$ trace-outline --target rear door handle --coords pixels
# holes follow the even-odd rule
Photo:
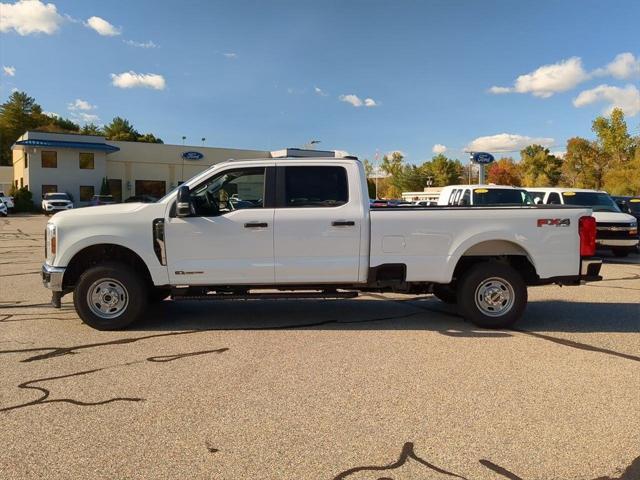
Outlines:
[[[244,228],[266,228],[268,227],[268,223],[264,222],[249,222],[244,224]]]
[[[355,226],[355,222],[353,221],[333,221],[332,224],[332,226],[339,226],[337,227],[344,226]]]

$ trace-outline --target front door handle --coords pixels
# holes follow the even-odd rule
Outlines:
[[[244,228],[266,228],[268,227],[268,223],[264,222],[249,222],[244,224]]]
[[[347,226],[355,226],[355,222],[353,221],[333,221],[332,224],[332,226],[338,226],[336,227]]]

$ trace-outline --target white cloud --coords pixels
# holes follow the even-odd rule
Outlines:
[[[85,113],[86,112],[80,112],[76,114],[72,114],[73,118],[80,121],[84,123],[94,123],[98,124],[100,123],[100,119],[98,115]]]
[[[102,36],[116,36],[121,34],[121,30],[102,18],[95,16],[91,16],[84,25],[92,29]]]
[[[162,90],[167,86],[164,78],[162,75],[149,73],[150,74],[140,74],[132,71],[116,74],[111,74],[112,81],[112,85],[121,88],[152,88],[158,90]]]
[[[354,94],[348,94],[346,95],[340,95],[339,98],[340,101],[348,103],[357,108],[362,106],[369,107],[375,107],[380,104],[371,98],[364,99],[364,101]]]
[[[556,93],[563,92],[571,89],[589,78],[589,74],[583,69],[580,57],[572,57],[557,63],[542,66],[530,73],[524,75],[520,75],[515,81],[513,87],[505,87],[495,86],[490,88],[489,91],[495,94],[512,93],[530,93],[536,97],[547,98]]]
[[[5,75],[8,76],[12,77],[15,76],[15,71],[16,71],[15,67],[11,66],[4,66],[3,64],[2,68],[4,72]]]
[[[94,105],[92,105],[87,101],[81,99],[77,99],[73,102],[68,104],[68,110],[72,111],[76,111],[80,110],[85,111],[89,111],[94,109],[97,107]]]
[[[592,89],[586,90],[582,92],[574,99],[573,103],[575,107],[582,107],[594,103],[607,102],[609,105],[604,112],[609,113],[616,107],[622,109],[625,114],[630,116],[634,116],[640,112],[640,92],[636,86],[630,84],[623,88],[606,85],[600,85]]]
[[[470,142],[465,148],[465,151],[474,152],[480,152],[485,151],[487,152],[502,153],[518,151],[532,144],[538,144],[548,148],[553,145],[555,140],[552,138],[532,137],[515,134],[502,133],[490,136],[479,137]]]
[[[65,19],[58,13],[55,5],[50,3],[46,5],[39,0],[20,0],[14,4],[4,3],[0,3],[0,32],[7,32],[13,30],[23,36],[33,34],[42,33],[50,35],[56,32]]]
[[[60,118],[60,115],[54,112],[43,111],[42,113],[45,115],[52,117]]]
[[[606,67],[598,69],[593,73],[600,76],[609,75],[619,79],[626,79],[640,76],[640,58],[636,58],[631,52],[626,52],[617,55],[612,62],[609,63]]]
[[[131,40],[123,40],[123,44],[124,43],[128,45],[140,48],[148,49],[151,48],[156,48],[159,46],[150,40],[146,42],[138,42]]]
[[[322,96],[328,96],[328,93],[325,92],[320,88],[316,86],[314,87],[314,91],[317,95]]]
[[[439,144],[435,144],[432,149],[432,152],[436,154],[441,154],[445,153],[448,149],[445,145]]]
[[[564,159],[565,155],[566,155],[566,151],[551,151],[550,154],[556,156],[556,157]]]
[[[223,53],[224,56],[230,59],[236,59],[238,58],[238,54],[234,52],[226,52],[228,53]]]

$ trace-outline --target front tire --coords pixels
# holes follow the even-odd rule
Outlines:
[[[74,305],[79,316],[86,324],[98,330],[118,330],[126,327],[136,320],[141,314],[146,306],[148,293],[144,279],[134,270],[125,264],[117,262],[107,262],[88,269],[81,275],[74,291]]]
[[[482,262],[469,269],[464,275],[458,287],[458,306],[465,319],[482,328],[506,328],[511,326],[522,316],[528,300],[526,284],[520,274],[510,266],[496,262]]]

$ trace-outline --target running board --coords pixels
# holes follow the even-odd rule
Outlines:
[[[301,299],[346,299],[358,297],[359,292],[355,291],[336,291],[282,292],[256,293],[221,293],[197,294],[187,291],[183,293],[175,290],[172,293],[172,300],[271,300],[288,299],[292,300]]]

